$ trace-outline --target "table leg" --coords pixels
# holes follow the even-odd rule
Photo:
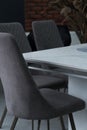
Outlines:
[[[78,97],[82,99],[86,102],[86,108],[84,110],[77,112],[74,113],[74,118],[76,126],[76,129],[79,130],[87,130],[87,79],[79,77],[69,76],[69,80],[68,89],[69,94],[73,95],[74,96]],[[69,125],[69,130],[71,130],[70,123]]]

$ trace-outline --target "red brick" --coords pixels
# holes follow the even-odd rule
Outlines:
[[[29,31],[31,29],[31,25],[32,21],[37,20],[51,19],[55,20],[58,25],[60,22],[61,22],[63,18],[61,17],[60,17],[59,13],[55,10],[51,8],[49,9],[48,10],[48,5],[47,5],[49,0],[25,0],[25,6],[24,4],[25,10],[24,8],[25,14],[25,27],[26,31]]]

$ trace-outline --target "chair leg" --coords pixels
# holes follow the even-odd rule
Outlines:
[[[64,88],[64,93],[66,93],[67,88]]]
[[[34,120],[32,120],[32,130],[34,130]]]
[[[47,120],[47,130],[50,130],[50,120]],[[38,120],[38,129],[36,130],[40,130],[40,128],[41,120]]]
[[[62,130],[66,130],[65,127],[63,119],[63,117],[60,117],[61,127],[62,125]],[[50,130],[50,120],[47,120],[47,130]],[[36,130],[40,130],[40,128],[41,120],[38,120],[38,129]]]
[[[64,123],[63,117],[61,115],[60,117],[60,121],[62,129],[62,130],[66,130]]]
[[[18,117],[14,117],[14,119],[11,126],[10,130],[14,130],[15,127],[18,120]]]
[[[47,120],[47,130],[50,130],[50,120]]]
[[[38,125],[37,130],[41,130],[40,129],[41,120],[38,120]]]
[[[4,120],[7,112],[7,108],[5,106],[3,113],[1,117],[0,124],[0,128],[1,128]]]
[[[76,129],[73,116],[71,112],[69,115],[69,117],[70,121],[72,129],[72,130],[76,130]]]

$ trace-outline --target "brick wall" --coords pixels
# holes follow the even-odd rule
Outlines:
[[[48,1],[50,0],[25,0],[25,29],[26,31],[30,31],[31,29],[31,25],[32,21],[38,20],[53,19],[57,24],[61,23],[61,21],[63,18],[59,16],[59,13],[51,8],[52,9],[47,9],[48,5]]]

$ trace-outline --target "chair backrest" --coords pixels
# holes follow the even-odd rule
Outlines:
[[[5,33],[0,33],[0,76],[4,90],[5,97],[6,103],[7,108],[9,113],[15,116],[23,118],[36,119],[41,118],[44,114],[47,110],[49,115],[49,111],[52,112],[48,103],[44,100],[36,86],[30,73],[29,72],[24,59],[23,58],[22,54],[21,54],[14,38],[11,34]],[[44,111],[42,112],[43,107],[45,107]]]
[[[70,32],[67,26],[68,25],[57,25],[57,29],[59,30],[63,44],[65,45],[63,46],[67,46],[71,45],[71,37]]]
[[[17,22],[12,22],[14,23],[0,23],[0,32],[3,32],[10,33],[15,36],[15,38],[20,49],[20,50],[22,53],[31,51],[31,48],[29,43],[25,34],[25,32],[21,24]]]
[[[35,41],[35,43],[38,51],[39,50],[40,50],[52,48],[60,47],[64,46],[62,41],[61,38],[60,34],[54,21],[52,20],[43,20],[41,21],[33,21],[32,24],[32,28]]]

